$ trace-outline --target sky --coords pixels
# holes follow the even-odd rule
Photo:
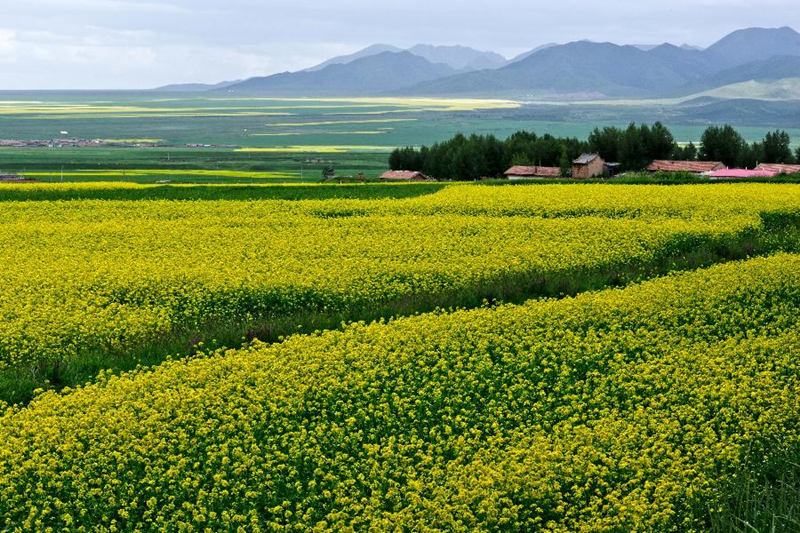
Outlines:
[[[305,68],[337,55],[349,53],[378,42],[404,47],[419,43],[457,44],[495,51],[509,57],[546,43],[586,39],[626,44],[687,43],[706,47],[733,30],[756,26],[767,27],[790,26],[800,31],[800,11],[795,0],[491,0],[150,0],[0,0],[0,90],[57,89],[140,89],[181,82],[218,82]]]

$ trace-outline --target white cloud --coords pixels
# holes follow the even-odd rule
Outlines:
[[[590,0],[495,0],[489,10],[484,0],[249,0],[33,0],[24,2],[6,0],[0,21],[0,88],[145,88],[173,82],[222,80],[302,68],[379,41],[404,46],[426,41],[435,44],[463,44],[498,51],[509,56],[549,41],[562,42],[579,39],[636,43],[674,42],[707,45],[732,30],[752,25],[800,27],[800,13],[792,0],[682,0],[607,0],[601,3]]]

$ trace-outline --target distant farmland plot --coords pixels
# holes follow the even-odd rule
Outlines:
[[[492,133],[503,137],[523,128],[561,136],[586,137],[594,126],[626,124],[627,118],[650,122],[661,119],[672,129],[679,141],[697,141],[705,125],[670,121],[670,112],[640,106],[624,107],[609,105],[527,105],[505,100],[410,98],[368,98],[286,99],[247,97],[230,98],[224,95],[183,95],[151,93],[56,93],[0,93],[0,131],[9,132],[20,138],[52,138],[67,130],[72,137],[96,139],[161,139],[170,144],[192,143],[227,144],[245,147],[271,147],[287,145],[365,145],[398,146],[429,144],[449,137],[456,133]],[[739,127],[749,141],[759,140],[770,127]],[[359,141],[354,144],[352,132],[381,130],[381,134],[359,135]],[[299,133],[290,142],[269,133]],[[793,135],[800,139],[800,130],[792,130]]]
[[[525,104],[504,100],[409,98],[370,98],[286,99],[247,97],[228,98],[224,95],[179,95],[150,92],[130,93],[55,93],[0,93],[0,133],[0,138],[10,137],[18,140],[71,138],[130,144],[154,144],[159,147],[0,148],[0,172],[18,172],[43,181],[84,181],[105,180],[149,183],[167,181],[175,183],[256,182],[265,179],[289,182],[319,181],[325,168],[332,165],[338,176],[376,178],[388,168],[388,152],[395,147],[429,145],[461,133],[491,134],[502,138],[522,129],[564,137],[586,138],[594,127],[606,125],[625,126],[627,118],[646,121],[665,120],[679,142],[697,142],[706,124],[669,123],[670,114],[664,109],[635,105],[627,108],[611,104],[581,105]],[[741,126],[737,128],[748,141],[760,140],[770,127]],[[800,130],[788,129],[795,142],[800,141]]]

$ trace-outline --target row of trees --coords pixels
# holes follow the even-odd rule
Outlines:
[[[701,160],[720,161],[729,166],[752,168],[761,163],[792,163],[800,161],[800,147],[793,155],[790,146],[790,136],[784,131],[768,132],[762,141],[750,144],[732,127],[727,125],[720,127],[709,127],[703,134],[699,156]]]
[[[455,177],[462,179],[472,179],[501,176],[505,170],[514,165],[560,166],[570,168],[572,160],[588,149],[588,143],[572,138],[557,138],[548,134],[539,137],[533,132],[520,131],[502,141],[491,135],[472,135],[468,137],[460,134],[447,141],[418,149],[410,147],[397,149],[390,155],[389,163],[392,170],[416,170],[437,178],[445,179]]]
[[[392,170],[417,170],[436,178],[478,179],[482,177],[500,177],[511,165],[530,165],[560,167],[564,175],[568,175],[571,168],[571,161],[584,152],[598,153],[607,161],[620,163],[621,170],[629,171],[642,170],[654,159],[668,159],[721,161],[728,166],[751,168],[760,163],[789,163],[800,160],[800,148],[795,155],[791,152],[789,135],[783,131],[769,132],[762,141],[750,144],[731,126],[711,126],[704,131],[699,148],[692,143],[680,146],[668,128],[657,122],[651,126],[631,124],[626,128],[607,127],[595,129],[586,141],[565,137],[555,137],[549,134],[539,136],[532,132],[520,131],[501,141],[493,135],[457,135],[450,140],[417,149],[412,147],[396,149],[390,156],[389,163]]]

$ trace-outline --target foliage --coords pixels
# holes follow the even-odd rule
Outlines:
[[[215,354],[116,377],[63,394],[44,393],[25,409],[10,409],[0,420],[0,525],[13,529],[112,529],[379,530],[388,529],[610,531],[705,531],[728,490],[751,473],[743,468],[750,453],[767,459],[800,441],[799,337],[800,257],[781,255],[661,279],[623,290],[610,290],[562,300],[408,318],[387,324],[353,325],[340,332],[294,337],[281,344]]]
[[[674,157],[677,160],[685,160],[692,161],[698,159],[698,150],[696,146],[692,141],[684,146],[678,146],[675,148]]]
[[[748,144],[740,134],[731,126],[727,125],[721,127],[713,126],[707,128],[702,137],[702,144],[699,156],[700,160],[720,161],[728,166],[735,167],[753,168],[760,163],[792,163],[793,159],[790,147],[790,136],[784,131],[768,132],[762,141]]]
[[[700,153],[700,160],[716,161],[720,161],[728,166],[735,166],[739,163],[742,153],[746,146],[746,143],[739,133],[731,126],[726,125],[721,127],[713,126],[707,128],[702,137],[702,143]]]
[[[793,158],[790,146],[791,141],[788,132],[778,130],[776,131],[767,133],[763,142],[763,157],[760,161],[772,163],[793,163]]]
[[[622,170],[640,170],[644,168],[652,161],[656,159],[669,159],[674,155],[678,147],[670,131],[660,122],[656,122],[653,126],[631,124],[624,131],[614,127],[596,128],[589,137],[590,150],[599,154],[607,161],[620,162]]]
[[[450,140],[417,149],[410,147],[395,150],[390,156],[389,162],[392,169],[399,170],[418,170],[440,179],[449,179],[472,180],[489,177],[500,177],[511,166],[516,164],[546,166],[560,166],[565,156],[571,161],[587,149],[587,144],[572,138],[557,138],[548,134],[540,137],[533,133],[521,131],[514,134],[504,141],[500,141],[495,136],[472,135],[468,137],[458,134]]]
[[[447,141],[420,148],[407,147],[394,150],[389,157],[390,168],[397,170],[418,170],[440,179],[473,180],[488,177],[500,177],[505,170],[513,165],[559,166],[564,176],[568,162],[584,152],[598,153],[606,161],[619,163],[622,171],[636,171],[644,169],[655,159],[704,160],[721,161],[730,166],[755,167],[759,162],[783,163],[792,161],[789,135],[782,131],[768,132],[763,141],[750,144],[731,126],[711,126],[704,131],[700,150],[692,143],[680,147],[669,129],[659,122],[651,125],[631,123],[625,130],[614,127],[594,128],[586,142],[573,138],[557,138],[547,134],[540,136],[532,132],[520,131],[501,141],[493,136],[473,135],[468,137],[459,134]]]

